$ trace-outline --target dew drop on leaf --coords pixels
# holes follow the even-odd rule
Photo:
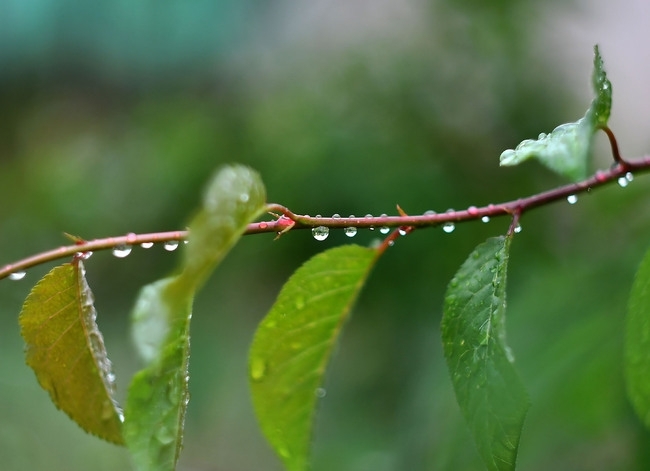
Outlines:
[[[179,242],[174,240],[175,241],[169,241],[165,242],[163,246],[166,251],[171,251],[169,252],[176,250],[179,244]]]
[[[19,271],[9,274],[8,277],[9,279],[15,281],[21,280],[26,277],[26,272],[24,271]]]
[[[128,256],[131,252],[133,248],[129,245],[118,245],[112,249],[112,253],[115,257],[120,258],[124,258]]]
[[[578,199],[577,195],[569,195],[567,198],[567,202],[572,205],[576,204],[578,200]]]
[[[267,365],[265,360],[260,358],[253,358],[251,361],[250,376],[253,381],[261,381],[264,377],[266,373],[267,369]]]
[[[319,226],[312,228],[312,234],[315,240],[319,241],[323,241],[327,239],[329,235],[329,228],[325,226]]]

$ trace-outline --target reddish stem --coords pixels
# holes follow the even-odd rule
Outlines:
[[[479,208],[472,206],[465,210],[413,216],[409,216],[402,212],[400,216],[358,217],[345,218],[315,217],[296,214],[284,206],[277,204],[268,204],[267,211],[282,214],[276,220],[256,222],[248,225],[245,234],[271,233],[283,234],[291,230],[306,229],[318,226],[333,228],[354,227],[358,228],[385,227],[396,227],[409,232],[416,228],[436,226],[449,222],[457,223],[481,219],[486,216],[492,218],[507,215],[513,217],[513,223],[525,212],[536,207],[548,204],[613,182],[629,173],[650,171],[650,155],[631,161],[624,161],[614,146],[616,141],[611,139],[612,149],[617,165],[608,170],[598,171],[592,176],[583,181],[567,185],[524,198],[497,204],[491,204]],[[124,236],[112,237],[90,241],[77,241],[74,245],[64,246],[26,258],[0,268],[0,279],[40,264],[82,253],[115,248],[122,245],[136,245],[144,243],[156,243],[185,240],[187,236],[187,230],[146,234],[128,234]],[[379,250],[384,251],[399,235],[399,231],[395,231],[384,240]],[[611,132],[608,128],[602,128],[609,136]]]

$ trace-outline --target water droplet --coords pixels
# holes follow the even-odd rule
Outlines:
[[[400,235],[401,236],[405,236],[407,234],[407,230],[403,228],[400,227],[398,230],[398,231]]]
[[[367,219],[371,219],[373,218],[372,214],[366,214],[365,218]],[[368,228],[372,231],[373,229],[374,231],[374,227],[371,226],[371,227]]]
[[[267,371],[267,364],[265,360],[261,358],[257,357],[251,360],[250,369],[250,378],[254,381],[259,381],[263,379]]]
[[[624,188],[628,186],[629,182],[629,180],[623,176],[618,178],[618,183],[620,187]]]
[[[483,223],[487,223],[490,222],[490,217],[488,216],[483,216],[481,219],[481,220]]]
[[[425,211],[424,215],[427,216],[433,216],[437,214],[434,210],[428,210],[426,211]]]
[[[120,258],[124,258],[128,256],[131,252],[132,251],[132,247],[128,245],[118,245],[112,249],[112,253],[115,257]]]
[[[140,244],[141,248],[145,249],[149,249],[149,248],[153,247],[154,243],[152,242],[144,242]]]
[[[164,425],[160,425],[157,429],[154,434],[155,438],[163,445],[168,445],[172,443],[175,439],[175,435],[169,428]]]
[[[179,242],[174,240],[173,241],[169,241],[165,242],[163,246],[166,251],[171,251],[169,252],[176,250],[179,244]]]
[[[83,260],[88,260],[93,254],[93,252],[91,251],[87,251],[85,252],[78,252],[76,255],[77,258]]]
[[[455,224],[450,221],[445,223],[442,227],[444,232],[447,233],[452,233],[455,229]],[[453,213],[455,209],[450,208],[445,212],[448,213]]]
[[[379,232],[382,234],[387,234],[390,232],[390,228],[385,226],[383,226],[379,228]],[[383,213],[379,216],[383,218],[388,216],[386,215],[388,214]]]
[[[183,242],[184,245],[187,245],[189,243],[189,239],[185,239]]]
[[[249,201],[250,197],[248,193],[241,193],[239,196],[239,200],[243,203],[245,203]]]
[[[354,237],[357,233],[357,228],[352,226],[348,227],[347,226],[344,230],[345,235],[349,237]]]
[[[323,241],[328,238],[329,234],[329,228],[325,226],[319,226],[312,228],[312,234],[315,240],[319,241]]]
[[[332,215],[332,217],[333,219],[337,219],[341,217],[340,214],[336,213]]]
[[[538,136],[538,140],[546,139],[547,135],[546,133],[540,133]]]
[[[16,272],[10,273],[8,276],[9,279],[15,281],[21,280],[26,277],[26,272],[24,271],[18,271]]]
[[[323,398],[325,397],[327,393],[326,389],[322,388],[318,387],[320,388],[316,388],[315,392],[315,396],[319,398]]]
[[[521,224],[517,223],[517,224],[514,229],[515,234],[516,233],[520,233],[522,231],[522,227]]]
[[[626,180],[628,180],[628,182],[632,182],[634,178],[634,176],[631,172],[627,172],[625,175]]]
[[[572,205],[576,204],[578,200],[578,199],[577,195],[571,195],[567,196],[567,202]]]
[[[391,239],[391,240],[388,241],[388,245],[391,247],[395,245],[395,241]]]

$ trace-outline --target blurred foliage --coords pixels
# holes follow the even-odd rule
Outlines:
[[[0,249],[0,264],[65,243],[63,231],[89,239],[108,235],[182,228],[198,205],[203,184],[218,164],[237,161],[260,170],[271,200],[307,214],[395,213],[395,203],[411,213],[487,204],[531,194],[559,184],[560,180],[534,163],[515,169],[498,169],[500,151],[579,115],[585,107],[556,78],[553,50],[540,57],[530,19],[539,13],[532,0],[403,2],[372,7],[361,2],[306,5],[296,1],[254,2],[117,2],[88,5],[80,1],[10,0],[0,6]],[[647,183],[642,176],[625,189],[610,187],[582,197],[576,206],[558,204],[527,214],[512,245],[508,285],[508,337],[532,404],[522,436],[519,459],[521,470],[649,469],[648,435],[634,418],[624,395],[621,362],[624,309],[635,268],[646,247],[650,226]],[[416,231],[385,254],[363,291],[330,368],[316,432],[314,470],[482,469],[457,405],[442,357],[439,327],[445,286],[476,244],[507,229],[507,220],[459,225],[451,236],[438,230]],[[341,231],[318,243],[306,232],[294,232],[273,243],[271,236],[244,237],[196,300],[192,329],[191,398],[180,470],[280,470],[279,463],[262,438],[253,416],[247,381],[247,351],[256,326],[291,272],[313,253],[348,241]],[[0,399],[0,453],[3,469],[110,470],[128,468],[126,451],[88,436],[53,406],[24,361],[16,315],[31,285],[50,267],[37,267],[20,283],[0,281]],[[155,247],[118,261],[107,253],[96,253],[86,264],[107,349],[116,369],[120,399],[138,363],[128,335],[128,315],[139,287],[169,272],[177,256]],[[356,235],[356,243],[369,244],[377,234],[367,231]]]

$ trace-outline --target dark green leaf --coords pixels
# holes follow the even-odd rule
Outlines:
[[[510,241],[509,237],[490,238],[474,250],[451,281],[446,293],[442,329],[444,351],[458,403],[470,428],[482,459],[490,471],[514,471],[519,441],[523,423],[528,407],[527,395],[513,366],[513,359],[505,338],[506,275]]]
[[[41,386],[49,392],[54,404],[65,412],[85,430],[110,442],[122,444],[122,413],[114,398],[115,380],[101,334],[96,323],[96,315],[92,293],[86,281],[84,268],[80,259],[73,262],[56,267],[37,283],[26,299],[20,315],[21,332],[27,344],[26,351],[27,363],[35,372]]]
[[[254,407],[263,432],[289,471],[299,471],[307,468],[315,408],[328,361],[343,324],[377,256],[376,250],[353,245],[334,248],[316,255],[296,271],[283,287],[275,303],[258,328],[251,346],[249,372]]]
[[[629,300],[626,322],[625,357],[625,369],[627,392],[637,414],[647,427],[650,427],[650,250],[644,257],[636,274]]]
[[[593,135],[598,128],[606,125],[610,114],[612,95],[612,87],[603,68],[603,62],[597,46],[595,46],[594,67],[592,82],[596,96],[584,117],[575,122],[560,125],[549,134],[541,133],[537,140],[529,139],[524,140],[514,149],[507,149],[500,155],[500,166],[513,166],[530,159],[535,158],[552,170],[574,181],[583,180],[587,176],[588,159],[591,153],[593,139]]]
[[[133,316],[133,334],[136,345],[147,366],[136,374],[129,389],[124,428],[124,436],[138,471],[149,470],[165,471],[174,469],[182,446],[184,420],[188,399],[189,326],[193,299],[196,291],[239,238],[250,222],[265,210],[265,189],[258,175],[247,167],[233,166],[222,169],[212,180],[206,192],[202,209],[189,225],[189,239],[180,273],[143,287],[136,304]]]

